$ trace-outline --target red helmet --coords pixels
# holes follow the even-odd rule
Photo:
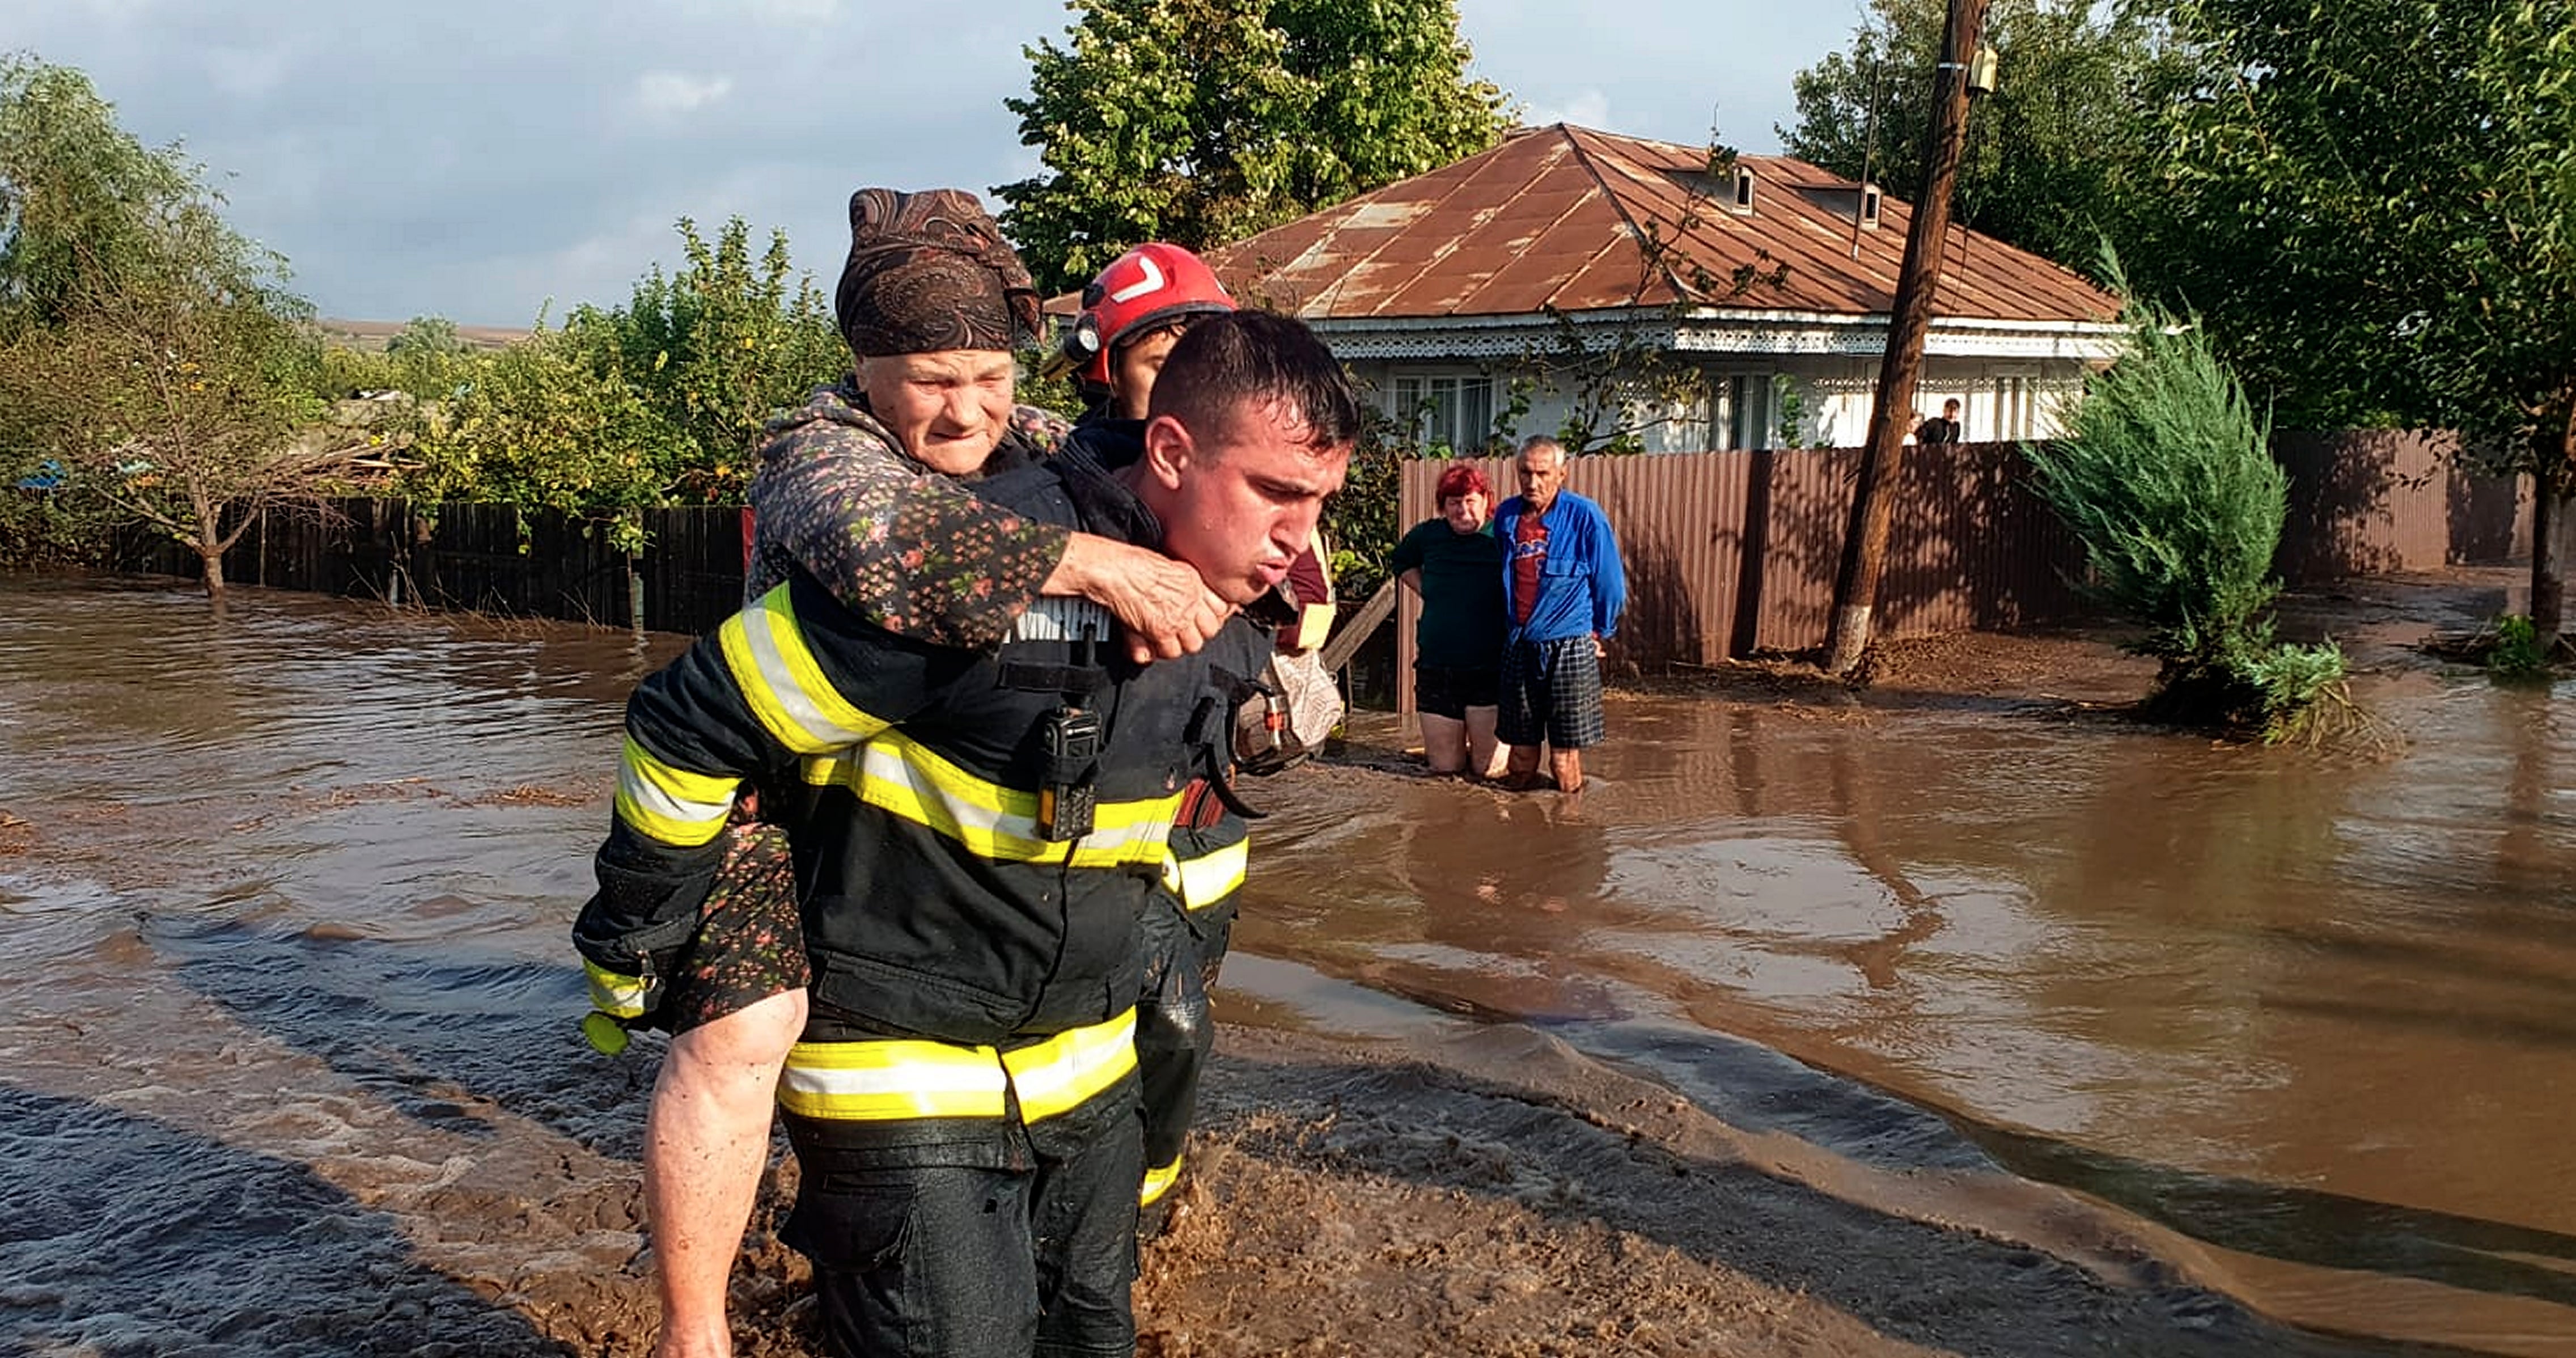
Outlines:
[[[1137,246],[1111,262],[1083,289],[1083,309],[1063,341],[1063,352],[1076,365],[1080,381],[1098,387],[1110,386],[1110,358],[1124,340],[1138,337],[1163,323],[1187,316],[1232,311],[1236,306],[1206,264],[1189,250],[1167,243],[1155,242]]]

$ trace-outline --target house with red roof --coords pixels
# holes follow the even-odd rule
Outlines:
[[[1910,217],[1906,202],[1781,155],[1713,159],[1708,149],[1560,125],[1516,131],[1494,148],[1205,254],[1238,300],[1305,318],[1424,444],[1463,450],[1558,427],[1590,411],[1597,432],[1622,431],[1647,452],[1859,445],[1864,439]],[[1971,230],[1952,228],[1915,404],[1925,415],[1958,398],[1968,442],[2054,435],[2059,404],[2121,347],[2117,300],[2061,266]]]

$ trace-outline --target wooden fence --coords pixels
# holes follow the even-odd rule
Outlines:
[[[439,608],[557,619],[623,628],[638,626],[638,595],[643,629],[695,634],[710,630],[740,607],[745,560],[743,511],[735,508],[668,508],[643,511],[647,549],[632,561],[609,545],[609,523],[554,511],[468,503],[416,505],[400,500],[346,499],[320,509],[272,510],[224,556],[227,581]],[[163,538],[137,543],[125,556],[130,567],[188,576],[200,573],[194,553]]]
[[[319,514],[274,512],[226,555],[226,577],[237,583],[620,627],[642,627],[691,635],[712,629],[739,606],[745,557],[745,513],[732,507],[646,510],[647,549],[632,562],[608,546],[606,523],[506,506],[349,499]],[[1856,449],[1575,458],[1568,485],[1603,504],[1622,543],[1632,598],[1611,658],[1649,670],[1822,645],[1857,456]],[[1899,638],[1962,630],[2005,630],[2073,618],[2080,608],[2068,582],[2081,567],[2078,548],[2029,491],[2024,461],[2010,444],[1908,450],[1878,612],[1879,635]],[[2279,567],[2294,584],[2508,558],[2529,544],[2528,496],[2511,482],[2458,471],[2445,435],[2368,433],[2282,436],[2277,449],[2293,481]],[[1398,521],[1406,526],[1432,516],[1431,491],[1446,462],[1415,462],[1404,469]],[[193,556],[165,541],[137,544],[126,564],[190,577],[199,571]],[[1407,698],[1417,600],[1405,594],[1398,612],[1394,673]],[[1483,462],[1500,495],[1515,488],[1508,458]]]

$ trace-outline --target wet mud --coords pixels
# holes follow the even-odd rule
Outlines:
[[[2499,576],[2440,576],[2294,602],[2294,623],[2346,639],[2365,668],[2358,690],[2405,738],[2373,757],[2246,751],[2135,727],[2116,713],[2149,671],[2093,635],[1892,647],[1866,696],[1739,674],[1618,694],[1587,793],[1514,797],[1420,774],[1391,720],[1363,717],[1340,756],[1275,778],[1219,1011],[1228,1020],[1180,1213],[1145,1253],[1140,1309],[1148,1353],[2576,1353],[2576,1143],[2562,1134],[2576,1072],[2576,945],[2568,942],[2576,748],[2556,693],[2502,690],[2405,649],[2428,629],[2470,630],[2505,604]],[[36,1354],[641,1354],[653,1322],[634,1172],[653,1044],[607,1059],[579,1042],[580,982],[562,942],[604,820],[622,694],[682,640],[412,615],[248,590],[220,623],[189,593],[139,581],[0,581],[0,1105],[0,1352]],[[801,1268],[762,1217],[736,1284],[743,1353],[813,1353]]]

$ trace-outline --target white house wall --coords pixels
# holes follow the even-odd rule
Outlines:
[[[1977,358],[1927,354],[1918,382],[1913,422],[1938,413],[1947,398],[1962,401],[1963,439],[1973,442],[2056,437],[2063,429],[2063,412],[2080,393],[2086,364],[2082,359]],[[1799,443],[1813,447],[1853,447],[1866,441],[1879,364],[1876,357],[1763,355],[1731,359],[1713,355],[1707,369],[1713,379],[1786,377],[1803,404]],[[1509,369],[1470,359],[1449,363],[1364,359],[1348,364],[1380,409],[1392,413],[1393,383],[1398,376],[1484,376],[1491,382],[1495,414],[1502,415],[1508,400]],[[1702,451],[1731,444],[1724,436],[1706,438],[1704,420],[1668,418],[1640,434],[1648,452]],[[1532,391],[1529,409],[1509,432],[1516,436],[1556,432],[1573,412],[1572,392],[1543,385]],[[1779,446],[1775,406],[1759,419],[1759,447]]]

